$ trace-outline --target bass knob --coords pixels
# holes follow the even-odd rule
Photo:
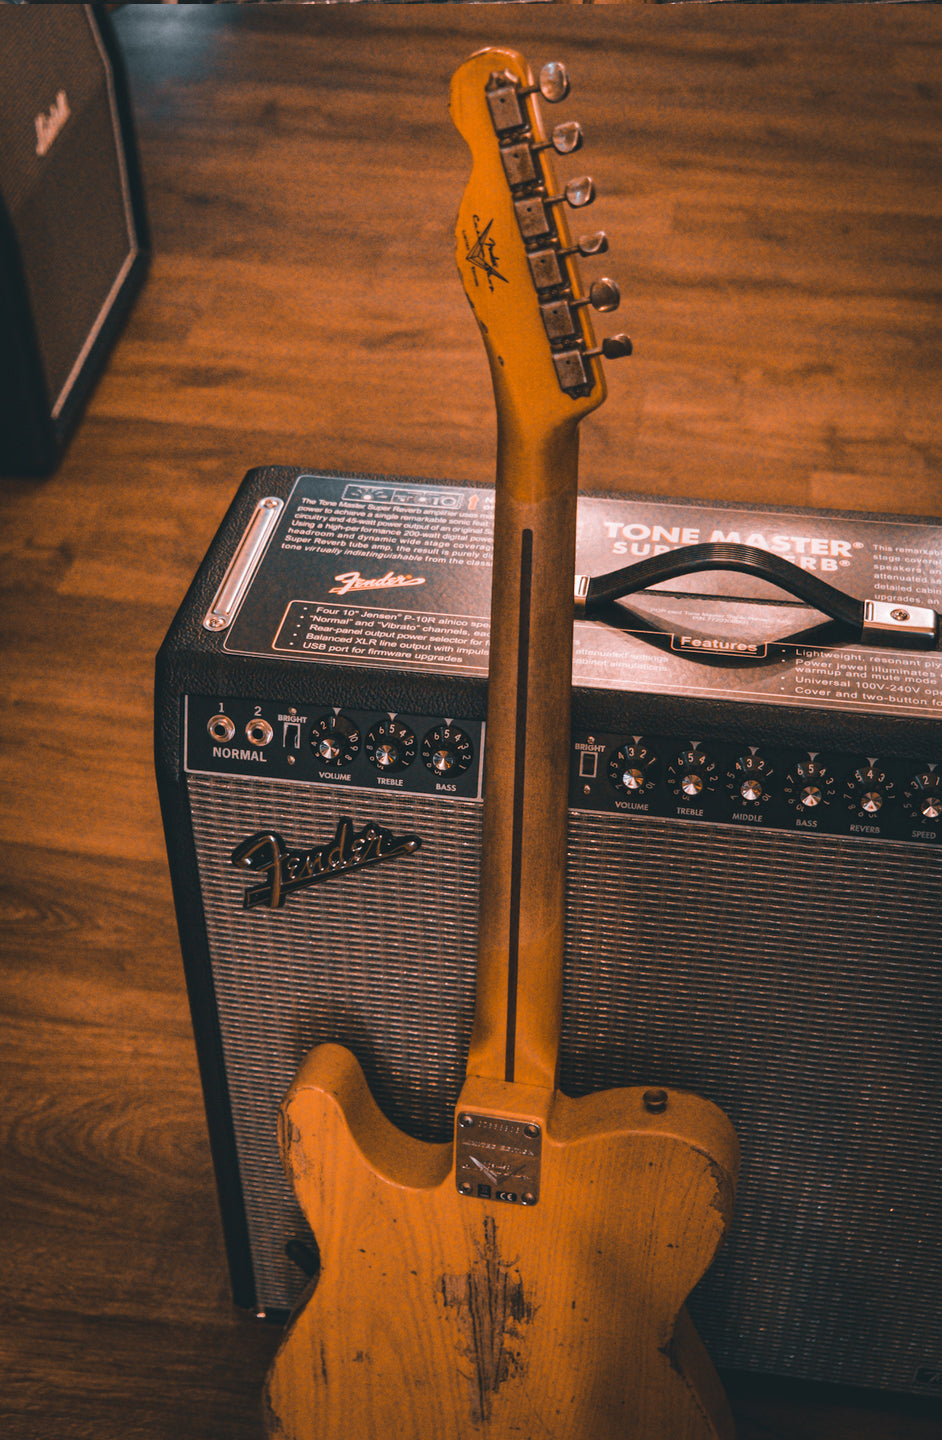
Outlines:
[[[836,783],[832,774],[816,756],[811,756],[806,760],[798,762],[789,773],[783,785],[783,793],[787,801],[801,814],[811,814],[825,808],[833,801],[836,791]]]
[[[469,768],[473,759],[473,744],[467,734],[456,726],[446,724],[436,727],[424,737],[421,749],[422,760],[426,767],[435,774],[445,777],[459,775]]]

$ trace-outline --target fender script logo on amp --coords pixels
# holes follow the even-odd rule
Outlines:
[[[243,900],[244,909],[263,905],[272,909],[282,907],[289,893],[354,869],[418,850],[421,846],[421,838],[415,835],[396,836],[392,831],[371,822],[359,830],[354,830],[352,820],[343,817],[338,823],[334,837],[328,843],[307,850],[291,849],[276,831],[258,831],[236,846],[230,857],[233,866],[265,877],[263,884],[246,889]]]

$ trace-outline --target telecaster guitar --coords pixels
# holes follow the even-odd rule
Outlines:
[[[562,125],[546,138],[537,96],[561,100],[568,86],[561,66],[545,66],[537,86],[521,55],[494,48],[472,56],[453,77],[452,118],[472,150],[473,170],[457,221],[457,263],[490,358],[498,416],[497,484],[477,1003],[467,1074],[457,1107],[454,1144],[428,1144],[398,1132],[376,1107],[354,1055],[335,1045],[320,1046],[306,1060],[282,1108],[284,1161],[321,1250],[321,1274],[295,1314],[267,1379],[267,1433],[282,1440],[543,1440],[718,1440],[734,1433],[722,1389],[683,1308],[688,1294],[710,1264],[730,1217],[739,1152],[730,1124],[714,1105],[680,1091],[628,1088],[572,1100],[555,1090],[561,1011],[575,517],[579,423],[606,395],[599,356],[629,353],[624,336],[595,346],[586,306],[614,308],[618,291],[606,280],[582,294],[576,257],[605,249],[601,234],[571,243],[563,211],[592,197],[587,178],[557,189],[549,153],[578,148],[579,127]]]

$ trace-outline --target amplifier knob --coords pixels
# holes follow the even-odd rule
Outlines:
[[[942,819],[942,777],[938,772],[926,770],[913,776],[907,785],[903,795],[903,805],[919,821],[935,823]]]
[[[826,806],[833,800],[836,790],[835,780],[825,766],[814,756],[805,761],[799,762],[787,776],[783,786],[784,797],[801,813],[813,812]]]
[[[847,777],[844,788],[844,799],[850,812],[863,818],[876,819],[885,806],[894,796],[894,783],[877,763],[869,762],[860,766]]]
[[[609,779],[614,788],[632,795],[638,795],[654,787],[655,777],[656,756],[642,741],[638,740],[631,744],[620,746],[613,753],[609,761],[608,770]]]
[[[472,741],[466,733],[453,725],[443,725],[435,728],[424,737],[421,749],[422,762],[434,773],[444,776],[451,776],[463,773],[470,767],[474,754]]]
[[[680,752],[668,767],[666,774],[666,781],[669,789],[680,799],[693,802],[714,791],[717,779],[717,765],[708,754],[694,747]]]
[[[767,758],[756,752],[751,752],[739,757],[726,775],[727,787],[735,803],[754,807],[758,807],[770,800],[770,783],[774,773],[773,767]]]
[[[365,740],[364,750],[368,759],[378,770],[388,773],[402,771],[409,767],[416,757],[417,744],[415,735],[406,725],[397,720],[390,719],[378,723],[371,728]]]
[[[319,719],[314,725],[310,741],[316,760],[327,766],[339,768],[349,763],[360,749],[360,734],[358,726],[348,716],[332,714]]]

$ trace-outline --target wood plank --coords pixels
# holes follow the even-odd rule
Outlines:
[[[154,268],[63,463],[49,480],[0,483],[0,840],[5,854],[0,906],[0,1019],[6,1066],[0,1131],[7,1297],[1,1328],[4,1438],[258,1440],[258,1397],[277,1334],[232,1313],[151,767],[153,654],[243,474],[253,464],[286,463],[484,482],[493,469],[493,405],[483,352],[454,273],[450,233],[469,162],[444,108],[451,71],[479,44],[503,41],[570,64],[587,149],[571,165],[594,173],[600,195],[583,228],[607,228],[613,247],[604,264],[626,296],[617,324],[635,335],[636,357],[610,369],[610,401],[583,429],[583,483],[600,489],[938,514],[942,449],[939,276],[942,23],[934,7],[914,6],[175,6],[136,5],[115,14],[131,75],[155,244]],[[731,1387],[741,1440],[939,1440],[935,1416],[872,1396],[829,1398],[739,1379]]]

